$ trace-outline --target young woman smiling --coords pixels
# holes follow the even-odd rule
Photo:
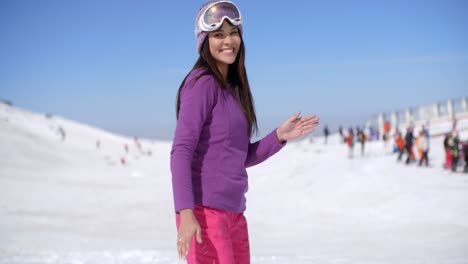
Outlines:
[[[319,120],[315,115],[300,117],[300,113],[295,114],[261,140],[254,143],[250,143],[251,135],[257,131],[257,121],[252,97],[245,67],[245,49],[242,37],[242,15],[237,6],[231,1],[209,1],[201,6],[195,19],[195,32],[199,57],[194,66],[183,81],[178,91],[176,110],[177,122],[171,154],[171,166],[174,200],[178,233],[177,245],[179,256],[187,259],[187,263],[250,263],[250,253],[247,223],[243,213],[246,208],[245,194],[248,189],[248,180],[246,168],[261,163],[284,147],[287,141],[311,133],[318,124]]]

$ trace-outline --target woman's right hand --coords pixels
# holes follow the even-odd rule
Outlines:
[[[201,233],[201,229],[199,224],[195,217],[194,213],[192,209],[185,209],[180,211],[181,220],[178,232],[178,243],[177,241],[179,257],[184,259],[188,254],[193,236],[196,235],[196,239],[198,243],[202,243]]]

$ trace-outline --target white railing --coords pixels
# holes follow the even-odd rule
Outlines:
[[[368,121],[366,125],[377,128],[380,133],[383,133],[383,126],[386,121],[390,122],[392,135],[397,127],[401,131],[405,131],[407,127],[411,125],[416,127],[424,125],[428,126],[442,122],[452,121],[456,119],[459,120],[468,118],[468,98],[466,97],[456,99],[450,99],[444,102],[440,102],[432,104],[415,107],[410,107],[387,113],[385,112],[381,112]]]

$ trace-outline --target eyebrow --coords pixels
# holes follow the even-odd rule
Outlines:
[[[230,29],[228,29],[228,31],[232,31],[237,30],[238,32],[239,28],[237,27],[233,27]],[[218,30],[211,31],[214,32],[219,32],[224,31],[220,28],[216,29]]]

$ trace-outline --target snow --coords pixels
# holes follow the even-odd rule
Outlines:
[[[451,263],[468,263],[468,174],[450,172],[442,169],[443,160],[442,137],[431,138],[430,167],[420,167],[397,162],[395,155],[390,154],[391,145],[386,146],[381,142],[367,143],[365,155],[361,157],[359,146],[354,149],[355,159],[347,159],[348,149],[334,134],[326,146],[320,136],[288,143],[287,147],[264,163],[249,169],[249,187],[246,216],[248,220],[251,243],[252,263],[338,263],[342,264],[369,263]],[[0,103],[0,264],[33,263],[168,263],[183,263],[176,255],[176,233],[169,162],[171,142],[138,139],[141,149],[133,138],[120,136],[57,116],[47,116]],[[449,131],[450,121],[439,121],[431,124],[431,134]],[[461,139],[468,138],[466,119],[458,122]],[[66,132],[62,142],[60,127]]]

